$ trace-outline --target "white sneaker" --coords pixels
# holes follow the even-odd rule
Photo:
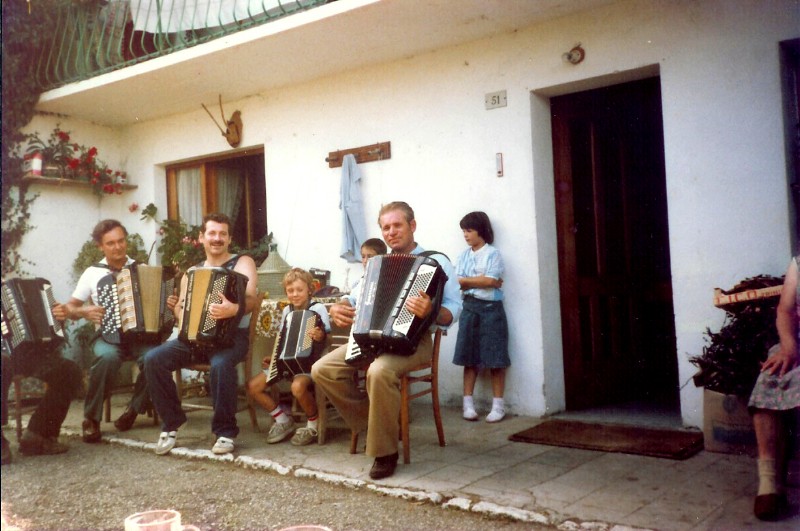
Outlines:
[[[495,423],[500,421],[504,418],[505,414],[505,410],[502,408],[495,408],[493,407],[491,411],[486,418],[486,422],[491,423]]]
[[[478,415],[475,409],[471,407],[464,407],[463,410],[463,418],[466,420],[471,421],[475,421],[478,419]]]
[[[169,453],[176,443],[177,431],[171,431],[169,432],[161,432],[159,439],[156,444],[155,453],[158,455],[163,455]]]
[[[212,448],[212,452],[219,455],[224,454],[230,453],[234,451],[234,440],[230,438],[226,437],[219,437]]]
[[[294,433],[295,426],[294,420],[291,420],[287,423],[283,423],[275,422],[270,429],[267,439],[267,443],[272,444],[280,442],[288,438]]]

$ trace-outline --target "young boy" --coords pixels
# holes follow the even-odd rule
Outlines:
[[[380,255],[385,255],[388,249],[385,243],[380,238],[371,238],[364,241],[360,248],[360,252],[362,257],[361,261],[365,272],[367,265],[370,258]],[[363,278],[363,275],[355,282],[351,288],[351,291],[356,288]],[[353,299],[350,304],[355,305],[355,301]]]
[[[298,446],[311,444],[317,437],[318,415],[314,395],[309,388],[312,382],[310,374],[296,374],[291,383],[291,392],[307,416],[307,427],[295,430],[295,422],[266,392],[270,358],[265,358],[262,363],[263,371],[250,379],[247,386],[249,395],[260,405],[270,413],[275,421],[268,434],[267,443],[272,444],[280,442],[293,435],[291,443]],[[282,315],[282,330],[286,325],[286,318],[289,313],[296,310],[311,310],[320,316],[324,328],[315,327],[311,336],[315,343],[324,343],[330,328],[329,317],[324,305],[311,299],[313,288],[313,276],[306,271],[298,268],[292,268],[284,277],[282,283],[290,304],[284,308]]]

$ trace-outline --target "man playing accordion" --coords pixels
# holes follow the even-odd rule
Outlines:
[[[255,300],[257,288],[257,273],[254,260],[246,255],[232,255],[229,250],[231,242],[231,222],[227,215],[212,212],[204,217],[199,237],[206,254],[206,260],[196,268],[220,268],[231,271],[231,276],[244,276],[245,285],[241,289],[244,300],[232,301],[222,295],[219,302],[208,304],[208,313],[202,318],[222,322],[233,318],[235,326],[229,327],[232,333],[224,345],[201,348],[210,365],[210,380],[213,403],[212,431],[217,438],[212,450],[216,454],[225,454],[234,451],[234,440],[239,431],[236,420],[238,376],[236,366],[245,359],[249,341],[248,332],[250,316]],[[152,401],[162,421],[162,430],[155,450],[158,455],[166,454],[175,446],[178,428],[187,421],[172,375],[174,371],[190,365],[199,348],[179,336],[152,349],[145,355],[144,366]],[[188,306],[191,298],[187,299],[188,282],[187,278],[195,268],[190,268],[181,284],[181,291],[175,310],[177,318],[183,316],[184,305]]]
[[[85,398],[82,437],[84,442],[93,443],[100,441],[101,437],[100,423],[104,399],[110,394],[123,361],[136,360],[140,370],[134,385],[133,395],[125,411],[114,423],[118,431],[124,432],[132,427],[138,414],[145,412],[149,404],[147,388],[142,365],[147,346],[134,344],[110,344],[99,335],[93,344],[94,362],[90,369],[87,393]],[[59,320],[83,318],[94,323],[98,330],[106,312],[98,296],[98,283],[108,275],[116,276],[124,266],[133,264],[134,260],[127,256],[127,230],[118,220],[106,219],[98,223],[92,232],[92,238],[105,257],[100,262],[89,267],[82,274],[70,300],[65,304],[59,304],[54,307],[53,314]]]
[[[433,344],[430,333],[424,333],[413,354],[407,356],[382,353],[367,368],[366,397],[359,393],[353,375],[357,368],[345,362],[347,346],[341,346],[319,360],[312,368],[312,379],[325,393],[352,430],[361,431],[366,429],[367,437],[366,454],[376,458],[369,474],[372,479],[381,479],[393,475],[398,460],[399,418],[401,403],[399,383],[401,376],[414,366],[431,359]],[[384,240],[393,253],[419,254],[425,251],[413,240],[416,227],[413,209],[405,202],[393,202],[383,206],[379,213],[378,222]],[[461,310],[461,299],[459,285],[452,265],[443,254],[435,254],[430,257],[437,261],[448,277],[444,290],[442,303],[435,321],[436,326],[449,327],[457,320]],[[360,285],[345,299],[331,307],[330,316],[337,326],[345,327],[353,325]],[[418,318],[426,318],[433,310],[432,298],[423,291],[416,296],[408,296],[405,307]]]

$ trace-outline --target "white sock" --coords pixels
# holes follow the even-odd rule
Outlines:
[[[464,395],[463,398],[463,408],[466,409],[474,409],[473,396],[471,395]]]
[[[307,428],[317,431],[318,427],[319,417],[318,415],[313,418],[313,420],[309,419],[307,422]]]
[[[273,418],[277,423],[284,424],[289,423],[291,419],[283,410],[279,405],[272,411],[270,413]]]
[[[757,459],[759,480],[758,495],[773,494],[777,493],[776,476],[776,463],[775,459]]]
[[[494,397],[496,398],[493,398],[492,406],[492,410],[497,410],[499,411],[504,410],[504,400],[501,396],[500,398]]]

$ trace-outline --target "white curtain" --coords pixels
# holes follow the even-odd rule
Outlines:
[[[233,169],[219,167],[216,171],[217,183],[218,205],[219,211],[229,216],[235,226],[243,199],[244,183],[244,176],[241,171]]]
[[[179,215],[182,220],[190,225],[200,225],[203,217],[202,209],[201,178],[200,167],[177,170],[178,205]]]

